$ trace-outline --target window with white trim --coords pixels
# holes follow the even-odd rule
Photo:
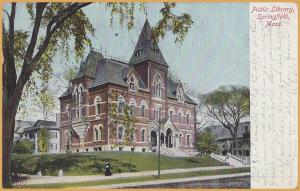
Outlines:
[[[124,133],[124,127],[123,126],[119,126],[118,128],[117,135],[117,140],[121,141],[122,139],[123,141]]]
[[[141,105],[141,116],[144,117],[145,117],[145,105]]]
[[[189,114],[186,114],[186,123],[189,124]]]
[[[94,141],[98,141],[102,139],[101,135],[101,131],[102,127],[101,126],[99,127],[100,126],[95,126],[94,129]]]
[[[119,113],[123,113],[125,108],[125,101],[124,97],[120,95],[118,99],[118,111]]]
[[[100,97],[96,97],[94,103],[95,101],[95,107],[96,115],[100,115],[101,111],[101,101]]]
[[[70,119],[71,114],[70,113],[70,108],[69,103],[66,107],[66,110],[68,119]]]
[[[180,134],[179,139],[179,145],[182,145],[182,136],[184,135]]]
[[[178,88],[177,91],[177,96],[178,102],[183,103],[184,101],[184,96],[183,89],[182,88]]]
[[[187,135],[187,146],[190,146],[191,144],[191,136],[189,135]]]
[[[141,141],[144,142],[145,142],[145,138],[146,130],[144,129],[142,129],[141,136]]]
[[[134,75],[131,75],[129,79],[129,90],[132,91],[136,91],[137,89],[137,81]]]
[[[154,79],[154,84],[153,82],[154,86],[154,93],[155,97],[163,98],[162,97],[162,80],[159,74],[157,72],[157,74]]]
[[[174,109],[172,107],[169,111],[169,117],[171,121],[173,121],[173,117]]]

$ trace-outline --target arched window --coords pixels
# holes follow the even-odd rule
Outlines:
[[[180,86],[178,89],[177,87],[177,96],[178,102],[183,103],[184,101],[184,95],[183,90]]]
[[[179,139],[179,145],[182,145],[182,136],[184,135],[180,134]]]
[[[182,113],[183,113],[181,109],[179,109],[178,112],[178,123],[181,123],[182,121]]]
[[[138,58],[142,56],[142,50],[137,50],[135,56]]]
[[[130,140],[133,142],[137,141],[136,140],[136,129],[132,129],[132,131],[130,135]]]
[[[154,110],[154,114],[155,120],[159,121],[160,119],[161,121],[162,115],[161,117],[162,110],[160,105],[158,108],[157,106]]]
[[[132,91],[136,91],[137,89],[137,80],[134,75],[131,75],[129,79],[129,83],[128,81],[129,85],[129,90]]]
[[[141,134],[141,141],[144,142],[145,142],[145,136],[146,130],[144,129],[142,129]]]
[[[124,132],[124,128],[121,126],[118,127],[117,136],[117,140],[121,140],[119,141],[123,140]]]
[[[101,101],[100,97],[97,96],[94,101],[95,107],[96,115],[100,115],[101,111]]]
[[[190,111],[187,111],[186,116],[186,124],[189,124],[190,116]]]
[[[98,141],[102,139],[101,135],[101,131],[102,127],[101,125],[97,126],[94,126],[94,141]]]
[[[66,110],[68,119],[70,119],[71,114],[70,113],[70,108],[69,103],[66,107]]]
[[[186,120],[188,121],[186,121],[188,125],[189,123],[189,114],[186,115]]]
[[[81,104],[83,103],[83,88],[81,84],[80,83],[79,90],[78,103]]]
[[[141,116],[144,117],[145,117],[145,105],[141,105]]]
[[[124,97],[120,95],[118,99],[118,111],[119,113],[123,113],[124,111],[125,105],[125,101]]]
[[[154,84],[153,82],[154,86],[154,93],[155,97],[157,97],[161,98],[162,96],[162,87],[163,85],[161,76],[157,73],[154,78]]]
[[[190,146],[191,142],[190,137],[192,136],[188,135],[187,136],[187,146]]]
[[[142,100],[141,105],[141,116],[144,117],[145,117],[145,114],[146,104],[145,100]]]
[[[134,115],[135,105],[136,107],[136,102],[134,98],[131,98],[130,101],[130,109],[129,113],[132,117]]]
[[[75,93],[75,97],[76,101],[75,99],[76,106],[78,103],[78,98],[79,94],[78,96],[79,92],[78,94],[78,88],[76,88]]]
[[[173,120],[174,108],[172,106],[169,110],[169,117],[172,122]]]

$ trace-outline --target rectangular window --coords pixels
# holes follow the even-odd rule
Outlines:
[[[51,145],[51,150],[57,150],[57,144],[53,143]]]
[[[57,132],[51,132],[51,138],[57,138]]]

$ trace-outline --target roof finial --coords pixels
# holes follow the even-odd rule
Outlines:
[[[147,7],[147,3],[145,3],[145,10],[146,20],[148,20],[148,14]]]

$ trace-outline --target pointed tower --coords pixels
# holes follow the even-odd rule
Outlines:
[[[152,30],[150,25],[147,18],[139,37],[138,41],[136,45],[132,56],[129,62],[129,64],[134,65],[144,61],[151,60],[155,62],[163,65],[168,66],[159,48],[158,44],[154,40],[152,36]]]

